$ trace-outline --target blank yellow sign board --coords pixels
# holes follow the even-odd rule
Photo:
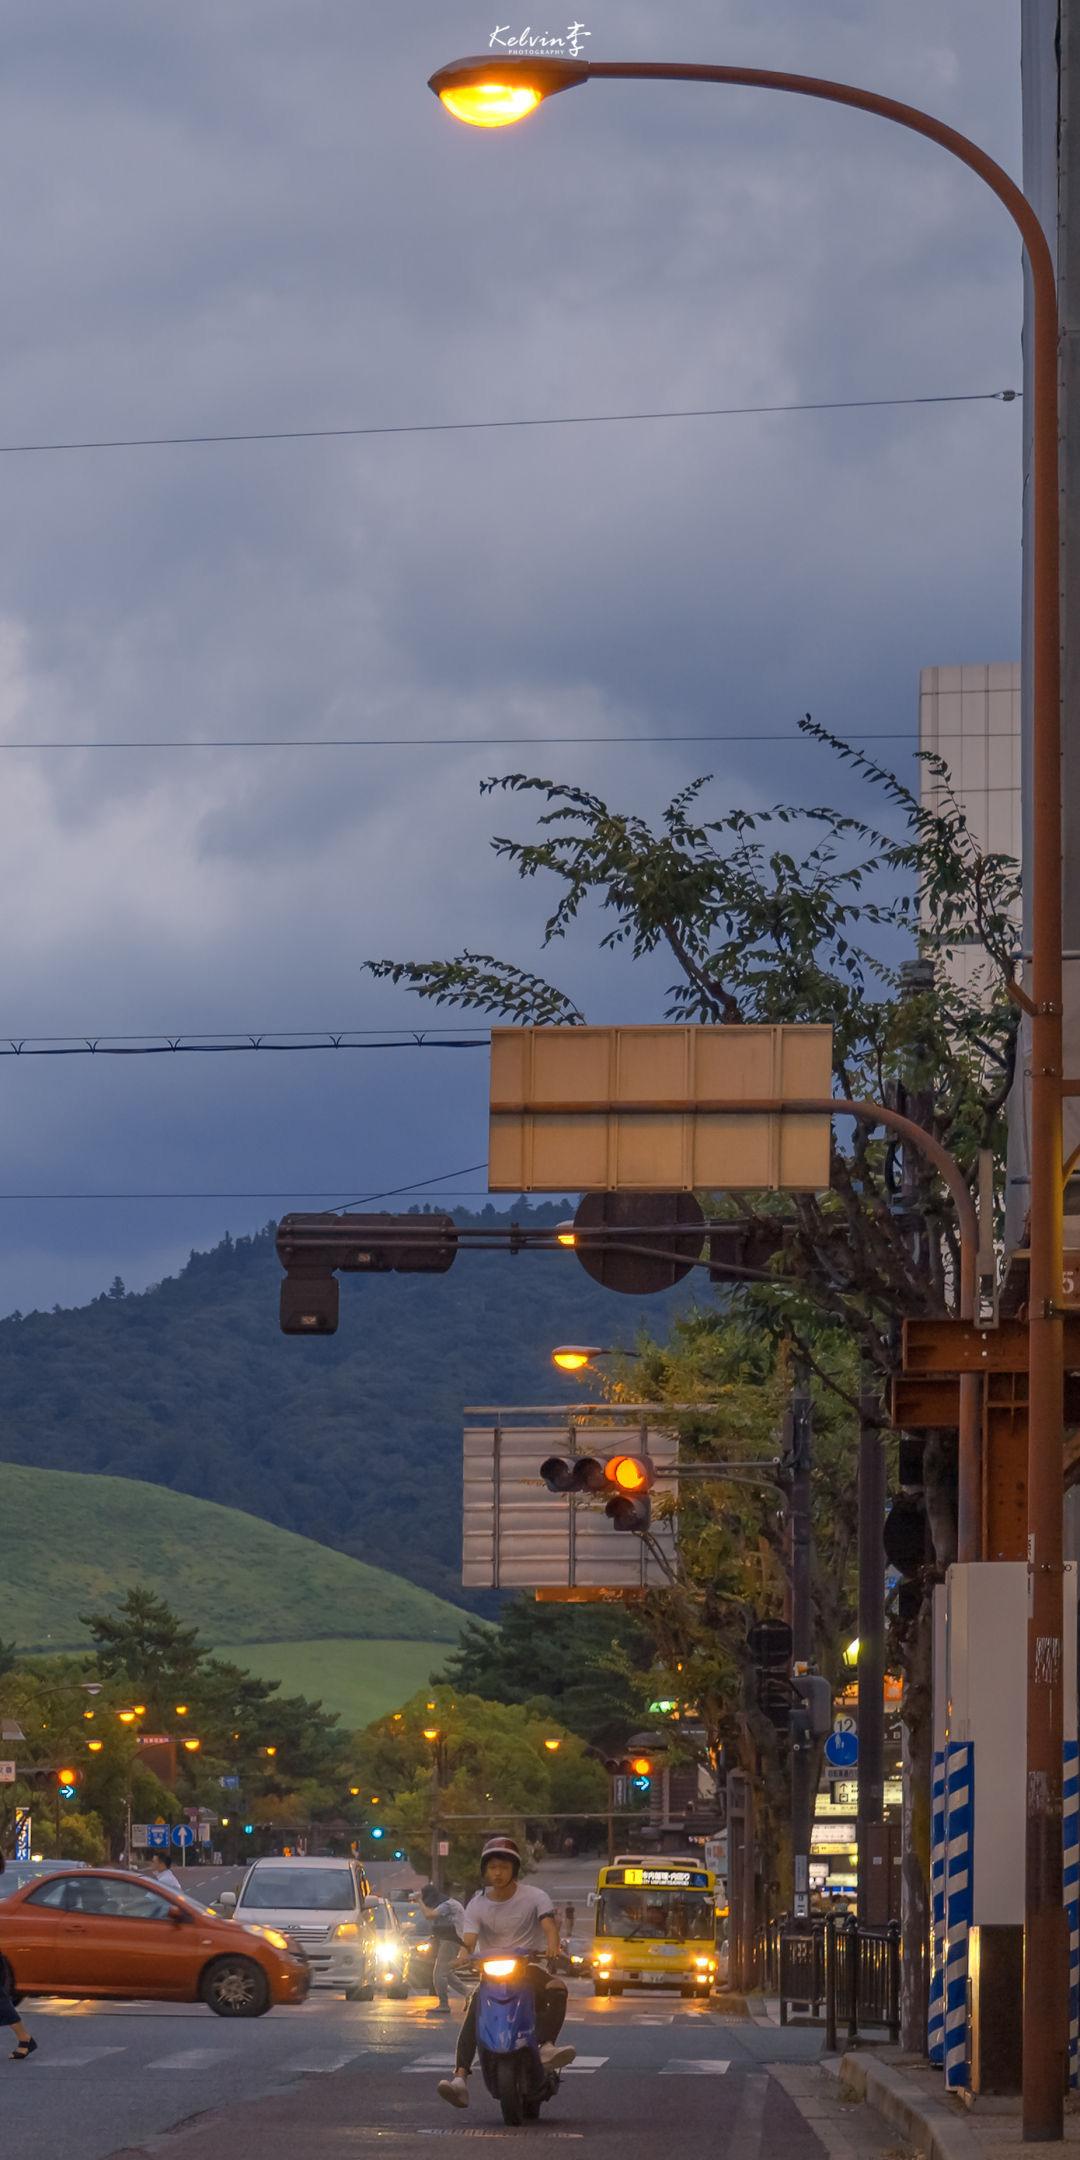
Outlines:
[[[832,1094],[832,1032],[828,1026],[677,1026],[496,1028],[492,1030],[489,1171],[489,1190],[525,1192],[744,1190],[818,1191],[829,1185],[831,1116],[826,1112],[774,1111],[764,1105],[826,1099]]]

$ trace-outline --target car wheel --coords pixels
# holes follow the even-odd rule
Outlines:
[[[375,1994],[374,1986],[369,1984],[365,1986],[355,1986],[345,1990],[345,2000],[352,2002],[364,2002],[373,2001]]]
[[[623,1985],[611,1985],[610,1990],[611,1997],[621,1997],[624,1992]]]
[[[270,1991],[268,1981],[260,1966],[250,1959],[240,1956],[226,1956],[217,1960],[206,1969],[201,1984],[202,1999],[215,2014],[224,2017],[258,2017],[270,2009]]]
[[[392,2000],[399,2001],[407,1999],[408,1994],[408,1990],[406,1986],[399,1984],[386,1988],[386,1995],[388,2000]]]
[[[593,1992],[595,1997],[608,1997],[610,1993],[610,1988],[609,1983],[600,1981],[594,1981],[593,1986]]]

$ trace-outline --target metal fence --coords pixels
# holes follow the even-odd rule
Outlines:
[[[839,1920],[831,1914],[821,1921],[783,1923],[779,1929],[778,1970],[781,2025],[787,2023],[791,2008],[814,2020],[824,2017],[827,2049],[835,2051],[841,2036],[849,2046],[856,2043],[863,2028],[886,2028],[891,2042],[899,2042],[900,2021],[901,1935],[896,1921],[885,1927],[860,1927],[853,1914]]]

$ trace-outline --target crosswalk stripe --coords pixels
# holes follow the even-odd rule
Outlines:
[[[41,2053],[42,2066],[59,2069],[72,2068],[82,2068],[109,2057],[126,2051],[121,2045],[90,2048],[55,2056],[47,2052]]]
[[[579,2073],[591,2074],[605,2065],[609,2059],[607,2056],[592,2056],[579,2054],[573,2063],[569,2064],[562,2072],[563,2076]]]
[[[672,2059],[664,2065],[659,2074],[663,2076],[680,2075],[723,2075],[729,2070],[730,2063],[726,2060],[699,2057],[688,2059]]]
[[[165,2057],[152,2060],[145,2066],[150,2070],[183,2070],[223,2065],[231,2056],[233,2051],[223,2052],[217,2048],[203,2047],[186,2049]]]
[[[299,2058],[284,2066],[286,2074],[331,2074],[344,2068],[357,2060],[357,2050],[353,2048],[346,2052],[320,2059],[314,2056]]]

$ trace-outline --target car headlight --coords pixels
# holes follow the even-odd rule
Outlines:
[[[415,1951],[419,1953],[425,1954],[432,1950],[433,1945],[431,1941],[419,1941],[414,1946]]]

